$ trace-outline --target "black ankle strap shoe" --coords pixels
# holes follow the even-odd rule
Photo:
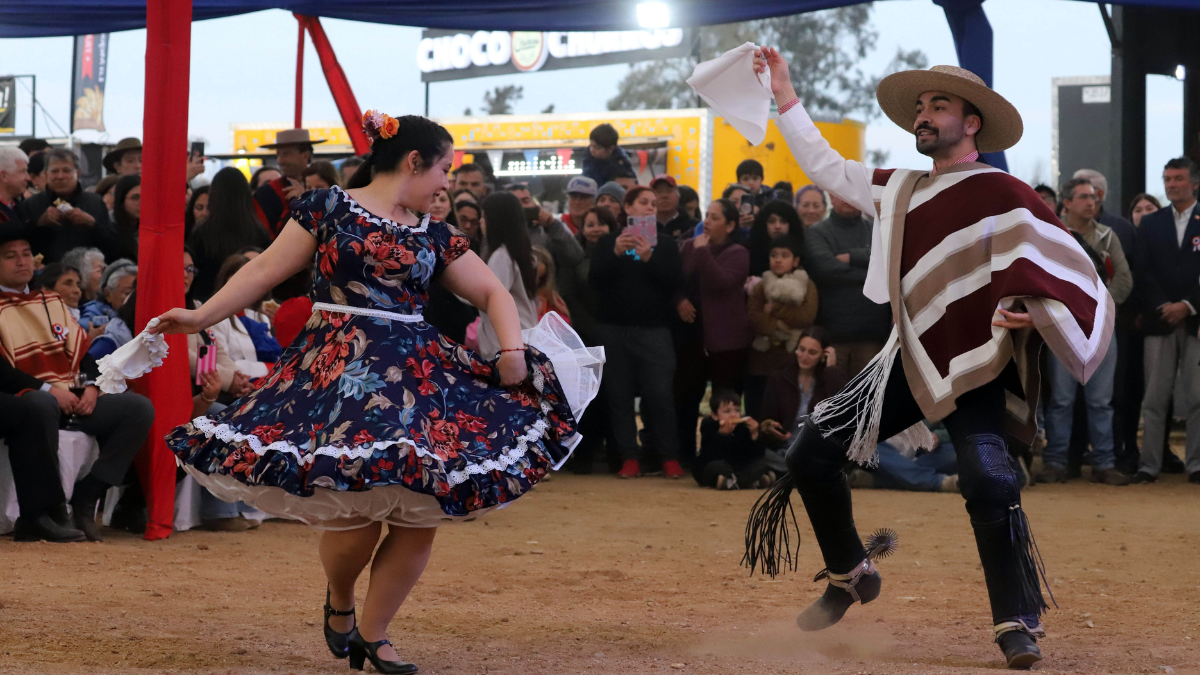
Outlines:
[[[412,675],[418,672],[417,666],[411,663],[399,661],[385,661],[380,659],[377,654],[379,648],[385,645],[391,645],[390,641],[386,639],[374,642],[366,642],[356,627],[350,632],[349,649],[349,664],[351,669],[363,670],[365,660],[369,660],[377,672],[387,675]]]
[[[324,635],[328,648],[337,659],[346,658],[349,654],[349,641],[351,632],[343,633],[333,630],[329,624],[329,617],[334,616],[355,616],[355,609],[345,610],[334,610],[330,603],[330,592],[327,586],[327,594],[324,609]]]

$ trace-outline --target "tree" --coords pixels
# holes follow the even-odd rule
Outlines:
[[[513,104],[523,98],[523,86],[517,85],[496,86],[492,91],[484,93],[483,98],[486,114],[490,115],[511,114],[513,110]]]
[[[701,60],[708,60],[746,41],[777,46],[789,63],[792,79],[803,104],[811,114],[840,118],[853,114],[869,120],[881,114],[873,96],[877,83],[884,76],[901,69],[927,67],[923,52],[899,50],[883,73],[873,76],[866,75],[857,64],[877,47],[878,33],[870,22],[871,5],[866,4],[763,20],[703,28],[699,32],[696,52]],[[692,57],[637,64],[620,83],[617,96],[608,102],[609,109],[637,109],[672,108],[697,105],[696,97],[684,80],[691,75],[697,60]]]

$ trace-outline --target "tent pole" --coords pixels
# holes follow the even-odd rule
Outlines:
[[[321,24],[319,17],[297,15],[298,20],[302,20],[302,25],[306,25],[318,56],[331,93],[356,154],[361,155],[369,151],[371,145],[362,129],[362,111],[357,102],[346,76],[337,59],[330,42]]]
[[[134,331],[171,308],[183,306],[184,294],[182,268],[184,239],[183,204],[185,195],[192,0],[148,0],[145,67],[143,178],[138,250],[140,280]],[[144,536],[146,540],[164,539],[173,532],[175,485],[175,459],[163,440],[166,433],[189,420],[192,407],[186,335],[168,335],[169,354],[163,365],[131,383],[134,389],[151,399],[156,414],[147,440],[134,460],[149,510],[149,521]]]
[[[294,128],[302,128],[303,86],[304,58],[306,19],[300,15],[295,15],[297,19],[299,28],[296,67]]]

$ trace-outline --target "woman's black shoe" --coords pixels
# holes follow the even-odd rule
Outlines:
[[[388,675],[411,675],[418,672],[417,666],[413,664],[399,661],[381,661],[377,655],[378,649],[384,645],[391,645],[390,641],[386,639],[375,642],[366,642],[359,632],[356,626],[351,632],[349,638],[349,664],[351,669],[363,670],[365,660],[370,660],[376,671]]]
[[[337,658],[346,658],[349,654],[349,643],[351,632],[343,633],[333,630],[328,623],[329,616],[355,616],[355,610],[334,610],[330,603],[330,592],[327,586],[327,595],[324,607],[324,636],[328,647],[333,655]]]
[[[1034,638],[1024,631],[1015,630],[1001,634],[996,640],[1005,655],[1007,666],[1011,669],[1020,669],[1025,670],[1031,668],[1033,664],[1041,660],[1042,656]]]

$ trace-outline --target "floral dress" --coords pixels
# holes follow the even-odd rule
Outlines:
[[[270,513],[333,529],[346,529],[377,520],[408,526],[432,526],[443,520],[471,516],[515,500],[561,463],[578,441],[577,418],[561,386],[553,363],[533,345],[525,350],[530,377],[517,388],[501,388],[495,361],[484,360],[419,319],[433,278],[470,248],[468,240],[447,224],[425,217],[413,228],[371,215],[340,188],[309,192],[291,203],[291,216],[317,239],[312,297],[317,302],[356,308],[345,312],[317,307],[302,330],[254,391],[215,415],[200,417],[168,434],[167,441],[183,468],[222,499],[248,501]]]

